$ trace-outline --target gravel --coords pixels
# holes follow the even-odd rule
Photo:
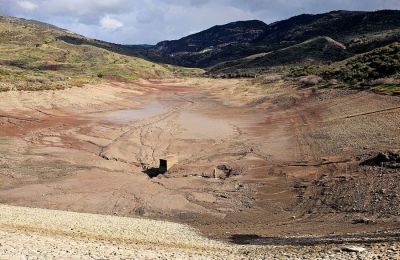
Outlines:
[[[162,221],[78,213],[0,205],[0,259],[157,259],[269,259],[273,258],[284,259],[374,259],[379,256],[388,259],[400,259],[400,243],[386,243],[366,245],[366,250],[362,252],[345,252],[339,245],[324,245],[303,247],[299,246],[240,246],[212,240],[202,237],[196,230],[184,225]],[[364,245],[350,245],[354,248]]]

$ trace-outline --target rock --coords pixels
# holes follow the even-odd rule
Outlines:
[[[388,162],[395,161],[396,157],[396,154],[392,153],[384,153],[380,152],[374,156],[360,163],[361,166],[382,166],[386,163]]]
[[[344,246],[340,249],[343,251],[348,252],[354,252],[359,253],[367,251],[367,249],[363,247],[355,246]]]
[[[230,176],[232,170],[225,165],[218,165],[214,170],[214,178],[223,179],[225,179]]]
[[[355,224],[373,224],[374,222],[373,220],[366,218],[363,217],[359,218],[353,219],[352,223]]]
[[[211,169],[207,171],[204,171],[201,173],[201,177],[206,178],[214,178],[214,174],[215,175],[213,171],[211,170],[213,169]]]
[[[243,187],[243,185],[241,184],[235,184],[235,189],[237,190],[241,190],[239,189]]]

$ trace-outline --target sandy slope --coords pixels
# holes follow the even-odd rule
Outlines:
[[[1,241],[0,254],[1,258],[14,257],[21,253],[29,256],[46,257],[109,258],[110,257],[121,258],[138,256],[146,258],[165,257],[188,257],[192,255],[198,257],[210,254],[223,256],[225,254],[239,255],[239,252],[222,243],[209,240],[200,236],[190,228],[179,224],[141,219],[128,218],[47,210],[14,207],[1,205],[0,210],[0,231]]]

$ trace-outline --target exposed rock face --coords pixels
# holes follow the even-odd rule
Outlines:
[[[395,169],[400,168],[400,155],[397,153],[392,152],[388,152],[384,153],[381,152],[377,154],[376,155],[369,158],[360,163],[361,166],[374,166],[385,167]]]

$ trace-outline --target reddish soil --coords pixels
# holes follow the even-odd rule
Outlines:
[[[239,235],[256,235],[260,237],[345,234],[350,233],[386,231],[399,231],[400,219],[395,207],[386,201],[388,197],[382,195],[382,202],[371,202],[376,198],[371,195],[386,189],[394,190],[389,196],[400,196],[398,170],[389,170],[375,167],[366,174],[365,167],[359,165],[361,158],[369,153],[392,150],[400,147],[400,130],[399,97],[386,96],[365,92],[301,89],[289,86],[266,94],[247,82],[224,80],[197,80],[201,82],[171,80],[167,81],[141,81],[134,83],[117,82],[94,90],[90,87],[55,93],[46,92],[36,100],[30,100],[26,93],[16,94],[15,101],[0,105],[0,203],[25,206],[124,216],[138,216],[188,223],[209,236],[226,239]],[[176,162],[167,174],[151,178],[145,173],[157,169],[159,159],[173,158]],[[240,101],[235,98],[240,84],[247,84]],[[145,104],[154,104],[161,107],[159,111]],[[388,172],[377,177],[375,173]]]

